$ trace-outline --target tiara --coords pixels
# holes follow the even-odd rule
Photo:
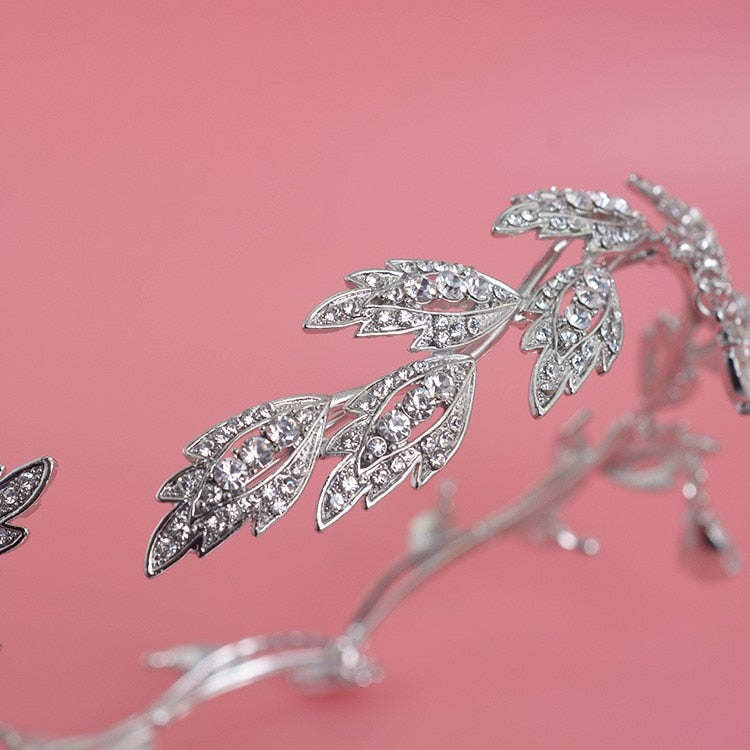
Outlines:
[[[145,568],[149,576],[160,574],[191,551],[204,556],[246,523],[256,536],[285,514],[299,498],[318,459],[339,458],[321,490],[317,511],[318,529],[325,529],[360,502],[369,508],[410,476],[417,488],[441,470],[457,450],[469,423],[478,362],[511,326],[521,329],[521,350],[537,353],[529,384],[529,406],[534,417],[546,415],[563,394],[575,394],[592,372],[607,373],[622,349],[624,325],[613,274],[623,266],[653,259],[677,270],[689,300],[683,315],[662,314],[643,332],[639,407],[617,418],[598,442],[587,437],[588,412],[579,414],[561,430],[550,471],[524,495],[465,529],[458,526],[453,515],[455,485],[445,480],[439,487],[437,508],[422,512],[410,523],[406,553],[374,580],[340,634],[326,635],[296,631],[251,637],[227,645],[185,644],[148,655],[148,666],[177,672],[176,681],[147,709],[98,734],[58,740],[34,739],[0,726],[0,738],[10,750],[147,750],[156,746],[157,731],[182,718],[205,701],[272,676],[285,675],[302,691],[370,686],[384,674],[368,653],[376,629],[412,592],[462,556],[500,538],[519,534],[592,556],[600,549],[597,539],[572,531],[561,514],[582,484],[595,473],[632,489],[651,491],[677,490],[686,504],[683,549],[685,564],[700,575],[732,575],[740,571],[741,556],[709,502],[703,457],[719,449],[714,439],[693,433],[684,423],[662,420],[661,409],[684,402],[694,390],[700,370],[721,368],[731,401],[740,414],[750,413],[750,303],[733,289],[722,249],[698,210],[668,195],[663,188],[634,175],[628,183],[652,202],[667,224],[657,232],[623,199],[602,193],[552,188],[513,198],[492,229],[499,236],[532,231],[553,243],[517,288],[457,263],[408,260],[389,261],[384,269],[356,272],[346,277],[351,287],[316,306],[304,325],[311,330],[358,325],[358,336],[412,333],[411,351],[431,353],[366,385],[330,396],[304,395],[261,404],[216,425],[191,442],[184,452],[191,463],[162,485],[157,499],[174,505],[152,535]],[[552,274],[553,268],[576,239],[583,243],[582,259]]]
[[[320,491],[316,514],[317,528],[323,531],[359,504],[370,509],[409,477],[415,489],[423,486],[448,463],[460,446],[471,415],[478,363],[511,327],[521,329],[521,351],[537,353],[529,384],[529,405],[533,417],[545,416],[563,394],[577,394],[592,372],[608,373],[623,346],[624,323],[614,276],[623,267],[645,261],[660,261],[676,271],[690,296],[689,314],[673,325],[661,322],[654,348],[670,350],[663,371],[646,373],[649,383],[643,394],[646,412],[682,399],[691,386],[696,358],[720,358],[730,396],[741,413],[750,411],[750,302],[733,290],[723,250],[699,211],[668,195],[663,188],[637,176],[630,176],[629,185],[652,202],[668,223],[658,232],[625,199],[604,193],[552,188],[515,196],[493,225],[494,235],[510,236],[532,231],[553,242],[517,288],[461,263],[426,260],[388,260],[384,268],[352,272],[346,278],[349,287],[316,306],[303,325],[308,332],[357,326],[357,337],[410,334],[412,351],[430,353],[382,376],[370,384],[331,395],[302,395],[274,400],[246,410],[211,427],[184,448],[190,465],[173,475],[159,490],[157,499],[174,505],[156,528],[147,550],[146,573],[152,577],[165,571],[189,552],[206,555],[246,524],[255,536],[265,532],[291,509],[301,495],[318,460],[338,459]],[[716,345],[697,347],[694,334],[702,322],[714,328]],[[583,244],[580,257],[555,273],[551,273],[577,239]]]

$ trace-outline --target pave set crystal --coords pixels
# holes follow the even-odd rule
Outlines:
[[[648,236],[649,230],[645,218],[638,212],[632,209],[626,199],[598,191],[585,191],[552,187],[532,193],[515,196],[510,207],[499,216],[492,229],[495,233],[508,235],[517,234],[534,229],[540,237],[580,237],[586,240],[585,250],[589,252],[620,251],[631,248]]]
[[[40,496],[51,476],[54,464],[51,458],[40,458],[21,467],[11,472],[0,481],[0,553],[8,551],[21,543],[27,534],[25,529],[5,524],[22,514],[30,508]]]
[[[321,529],[327,527],[364,497],[366,507],[370,507],[415,471],[414,484],[419,487],[447,462],[460,444],[469,416],[474,387],[475,363],[470,356],[454,355],[435,357],[400,368],[363,389],[345,408],[356,418],[331,437],[326,448],[326,455],[344,455],[344,459],[329,477],[322,491],[318,509],[318,524]],[[420,425],[433,419],[433,423],[419,432]]]
[[[529,402],[533,416],[545,415],[562,395],[576,393],[592,372],[607,373],[623,347],[623,318],[612,270],[648,258],[678,261],[695,285],[697,310],[719,326],[719,344],[728,366],[730,389],[739,409],[750,413],[750,303],[732,289],[723,251],[699,211],[667,195],[662,188],[635,176],[629,183],[652,201],[670,223],[658,233],[622,198],[601,192],[551,188],[517,196],[494,224],[494,234],[513,235],[529,231],[556,240],[520,285],[521,293],[502,282],[463,264],[429,260],[389,260],[383,268],[358,271],[346,276],[349,287],[319,304],[304,322],[307,329],[333,329],[356,324],[358,336],[413,334],[412,350],[437,352],[429,358],[401,366],[367,386],[326,397],[299,397],[266,403],[214,426],[185,449],[192,464],[174,475],[160,490],[159,499],[176,504],[157,529],[150,545],[147,571],[157,575],[191,549],[204,555],[250,519],[257,535],[283,515],[298,498],[319,458],[340,457],[321,489],[317,511],[318,529],[326,528],[361,501],[369,508],[409,477],[417,488],[448,462],[461,443],[471,413],[477,362],[512,322],[523,330],[520,349],[537,353],[529,384]],[[584,242],[581,261],[551,275],[552,267],[576,239]]]
[[[621,348],[623,335],[622,316],[613,278],[607,269],[600,265],[591,262],[564,269],[546,282],[524,310],[538,316],[526,330],[520,344],[523,351],[542,350],[532,375],[530,397],[533,412],[540,415],[547,412],[563,392],[575,393],[594,368],[605,373],[611,366]]]
[[[358,336],[417,333],[411,350],[446,350],[463,346],[506,325],[510,321],[519,301],[518,293],[503,283],[462,264],[436,261],[390,260],[385,270],[377,269],[350,274],[346,279],[357,288],[333,296],[314,309],[304,325],[309,329],[334,328],[357,323],[359,327]]]

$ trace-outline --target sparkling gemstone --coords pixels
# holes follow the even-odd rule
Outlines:
[[[329,507],[335,512],[342,510],[346,504],[346,499],[343,494],[339,493],[334,493],[329,496],[328,503]]]
[[[573,345],[577,342],[579,334],[574,330],[570,328],[566,327],[561,327],[558,333],[559,339],[567,348]]]
[[[420,304],[424,304],[429,302],[435,298],[436,294],[435,288],[431,280],[427,276],[420,275],[407,277],[403,284],[403,288],[405,295]]]
[[[222,497],[222,492],[219,486],[211,482],[207,482],[201,491],[200,497],[201,503],[205,506],[211,506],[220,502]]]
[[[551,218],[549,224],[552,229],[560,231],[566,229],[567,225],[565,218],[557,216]]]
[[[581,283],[576,286],[575,295],[577,300],[587,307],[595,310],[601,308],[605,301],[605,298],[600,291],[592,288],[587,284]]]
[[[455,384],[452,378],[444,372],[437,372],[426,377],[424,381],[424,386],[432,397],[436,400],[442,402],[450,401],[453,397],[455,390]]]
[[[585,269],[583,276],[586,284],[591,290],[606,294],[612,289],[612,278],[608,271],[598,266],[592,266]]]
[[[286,502],[283,497],[279,496],[273,500],[271,507],[272,510],[275,515],[282,515],[286,510]]]
[[[553,393],[557,390],[561,379],[564,373],[564,367],[559,361],[553,358],[549,358],[543,363],[539,369],[539,374],[538,379],[540,388],[543,392],[548,394]]]
[[[630,212],[630,207],[627,201],[620,197],[615,197],[612,201],[612,205],[615,210],[621,213],[626,213]]]
[[[272,503],[275,499],[277,495],[275,488],[270,484],[266,484],[261,491],[261,495],[262,499],[268,503]]]
[[[355,477],[351,475],[346,475],[341,481],[341,486],[344,492],[348,495],[353,494],[357,489],[359,485]]]
[[[239,451],[239,456],[250,469],[254,471],[258,470],[266,466],[273,460],[275,453],[274,445],[265,437],[257,436],[253,436],[245,441]]]
[[[383,486],[389,483],[391,476],[387,469],[381,468],[372,476],[372,480],[376,486]]]
[[[390,466],[391,471],[395,474],[401,474],[406,470],[408,465],[402,456],[397,456],[391,461]]]
[[[537,218],[537,214],[532,210],[527,208],[522,211],[521,214],[522,219],[526,222],[532,222]]]
[[[591,207],[591,201],[587,195],[583,192],[578,190],[569,190],[565,190],[565,197],[568,203],[575,208],[583,210],[587,209]]]
[[[435,344],[442,349],[450,344],[450,333],[446,330],[438,330],[434,337]]]
[[[263,428],[263,433],[267,439],[280,448],[291,446],[301,436],[300,427],[296,419],[289,415],[283,415],[272,418]]]
[[[460,343],[464,339],[466,330],[464,325],[462,321],[459,320],[452,323],[449,329],[449,334],[452,344]]]
[[[507,216],[505,221],[510,225],[515,227],[519,227],[523,225],[524,221],[521,215],[514,213]]]
[[[477,301],[485,301],[489,299],[492,291],[490,283],[484,278],[476,274],[475,274],[466,279],[466,288],[470,296]]]
[[[599,191],[601,192],[596,192],[590,193],[590,197],[595,206],[601,209],[607,208],[610,202],[610,197],[607,193]]]
[[[375,436],[369,439],[366,446],[367,455],[374,459],[380,458],[386,454],[387,450],[387,443],[382,437]]]
[[[466,325],[468,333],[473,336],[477,335],[481,330],[481,323],[479,319],[475,317],[469,319]]]
[[[223,490],[240,490],[248,480],[248,467],[241,461],[234,458],[225,458],[213,469],[213,479]]]
[[[446,270],[438,274],[436,281],[436,285],[438,292],[444,299],[456,301],[461,299],[465,296],[466,288],[464,282],[458,274],[450,270]]]
[[[378,421],[377,428],[378,434],[388,441],[394,443],[402,442],[408,439],[411,429],[411,423],[409,419],[403,412],[396,410],[392,410],[382,415]]]
[[[428,388],[421,386],[406,393],[402,401],[401,407],[410,419],[413,424],[427,419],[432,415],[435,405],[435,400]]]
[[[286,477],[281,480],[280,485],[281,492],[286,495],[290,496],[294,494],[297,488],[297,483],[293,477]]]
[[[565,317],[569,324],[575,328],[582,330],[586,329],[591,323],[594,316],[594,312],[588,308],[576,302],[573,302],[565,308]]]

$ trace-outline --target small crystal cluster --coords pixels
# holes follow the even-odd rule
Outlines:
[[[462,264],[435,261],[391,260],[386,270],[361,271],[348,276],[347,280],[359,288],[337,294],[322,303],[308,317],[305,326],[312,329],[334,327],[359,323],[359,336],[415,332],[419,333],[412,346],[413,350],[439,350],[460,347],[508,323],[519,300],[517,292],[504,284]]]
[[[185,449],[188,455],[196,456],[194,465],[179,472],[164,484],[157,496],[163,501],[182,501],[156,531],[149,551],[148,572],[155,574],[171,564],[189,548],[195,547],[202,555],[225,539],[247,520],[252,518],[254,534],[260,533],[290,508],[304,488],[317,457],[325,425],[328,399],[320,397],[297,397],[255,407],[210,429]]]
[[[331,437],[326,449],[327,455],[342,454],[346,457],[331,475],[323,489],[319,506],[318,521],[322,529],[353,507],[363,495],[368,508],[406,478],[418,462],[417,482],[421,484],[447,461],[459,444],[465,428],[472,399],[475,364],[469,356],[439,357],[412,363],[380,379],[366,388],[347,405],[347,411],[357,415],[356,419]],[[419,424],[434,417],[438,409],[443,410],[436,422],[420,435],[414,436],[414,430]],[[401,400],[393,402],[398,393]]]
[[[0,519],[7,519],[17,515],[25,510],[41,488],[45,472],[45,466],[41,463],[36,463],[15,471],[0,482]]]
[[[644,217],[638,212],[633,210],[625,199],[602,192],[552,188],[513,197],[512,206],[499,216],[492,230],[499,234],[516,234],[533,229],[537,230],[540,237],[582,237],[587,240],[586,250],[592,252],[629,249],[648,235],[648,228]]]
[[[523,351],[542,350],[532,378],[532,402],[537,412],[543,414],[551,407],[566,385],[570,393],[576,392],[595,366],[606,372],[620,351],[623,333],[622,317],[612,277],[608,270],[600,265],[586,263],[578,266],[566,268],[544,283],[527,307],[527,311],[540,315],[524,333],[521,344]],[[564,300],[572,293],[570,301],[564,305]]]

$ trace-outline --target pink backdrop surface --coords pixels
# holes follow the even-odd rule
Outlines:
[[[205,427],[254,403],[300,392],[329,392],[370,380],[404,360],[404,341],[354,341],[347,332],[305,337],[299,323],[316,302],[340,288],[345,272],[406,255],[460,260],[515,284],[543,247],[529,240],[495,241],[487,229],[512,193],[556,183],[618,191],[628,171],[640,169],[706,211],[728,251],[736,284],[750,290],[750,262],[745,244],[750,143],[750,10],[746,2],[482,3],[7,2],[0,4],[0,218],[3,336],[0,457],[10,467],[47,452],[61,464],[40,511],[29,519],[30,542],[0,562],[0,719],[24,731],[58,734],[94,730],[146,705],[168,682],[138,665],[142,652],[180,642],[233,640],[252,633],[298,628],[335,632],[376,573],[401,552],[407,520],[433,503],[435,490],[402,488],[369,513],[355,512],[321,536],[313,532],[315,492],[311,487],[286,520],[258,540],[242,532],[204,560],[191,557],[152,582],[141,572],[146,541],[165,508],[152,499],[163,479],[183,464],[180,448]],[[453,748],[742,748],[750,742],[749,675],[750,573],[711,585],[691,577],[676,560],[681,513],[679,497],[629,493],[597,479],[567,514],[574,526],[598,535],[604,548],[594,560],[512,541],[488,547],[422,590],[378,632],[371,651],[389,671],[385,681],[372,689],[325,699],[297,697],[283,684],[264,684],[215,701],[162,735],[162,747]],[[629,335],[613,375],[594,379],[540,422],[527,414],[527,379],[534,358],[519,355],[513,334],[480,366],[475,413],[464,446],[445,473],[459,482],[459,519],[468,523],[524,491],[547,465],[556,428],[584,404],[597,409],[599,427],[634,403],[639,328],[664,307],[676,308],[676,285],[666,271],[643,269],[623,273],[620,290]],[[735,415],[717,379],[707,375],[688,413],[695,430],[718,436],[725,451],[708,463],[715,504],[740,546],[750,551],[747,439],[750,423]]]

